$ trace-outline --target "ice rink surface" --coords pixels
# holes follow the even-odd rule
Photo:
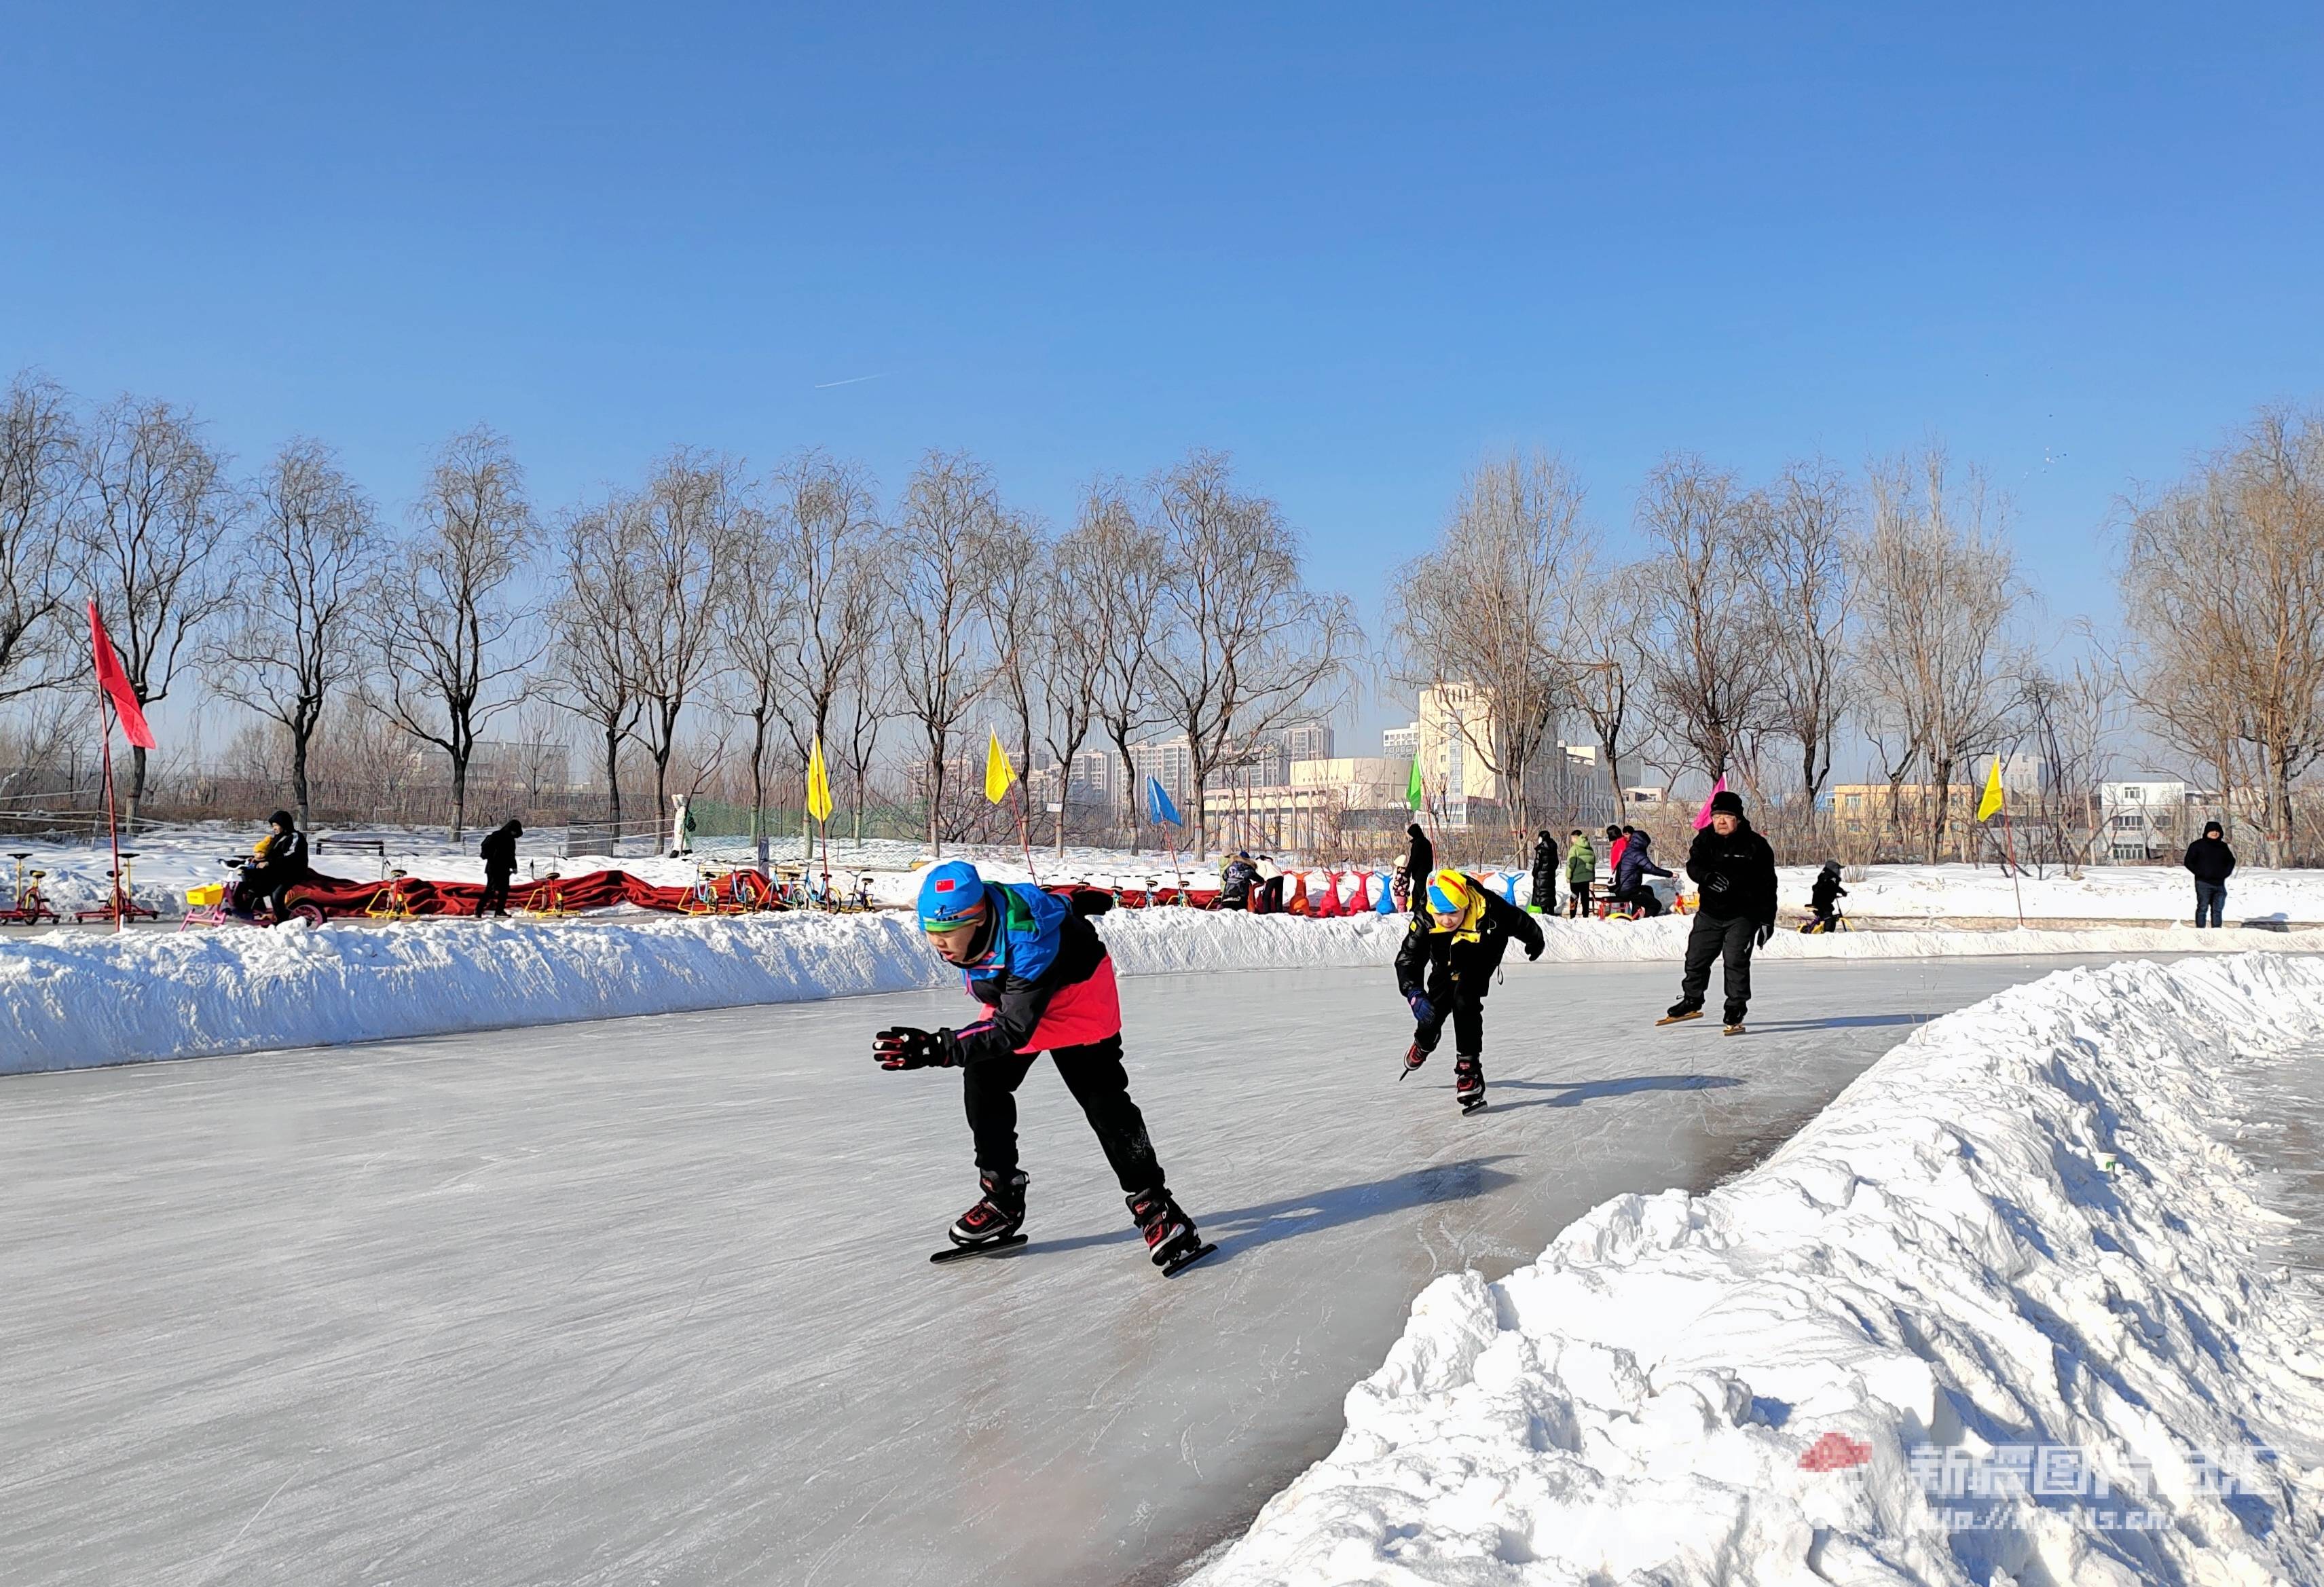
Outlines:
[[[1032,1242],[1012,1256],[932,1268],[925,1259],[976,1190],[956,1074],[883,1074],[867,1056],[881,1026],[956,1022],[965,999],[930,992],[0,1079],[0,1582],[33,1583],[837,1584],[1038,1587],[1166,1581],[1335,1441],[1345,1389],[1373,1369],[1431,1276],[1472,1264],[1498,1277],[1609,1195],[1710,1184],[1759,1158],[1915,1023],[2061,966],[2061,959],[1762,965],[1750,1037],[1725,1039],[1713,1020],[1658,1031],[1674,966],[1514,965],[1488,1004],[1489,1109],[1463,1119],[1452,1103],[1450,1046],[1414,1079],[1395,1079],[1409,1027],[1383,969],[1153,977],[1122,983],[1133,1084],[1176,1192],[1221,1251],[1174,1281],[1151,1269],[1092,1137],[1046,1063],[1020,1093]]]

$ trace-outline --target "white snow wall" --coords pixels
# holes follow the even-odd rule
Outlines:
[[[1933,1022],[1882,1058],[1759,1168],[1711,1193],[1618,1196],[1570,1224],[1536,1264],[1489,1285],[1471,1270],[1425,1288],[1384,1365],[1347,1396],[1345,1435],[1188,1587],[1323,1587],[1332,1583],[2241,1583],[2324,1581],[2324,1318],[2267,1242],[2288,1223],[2258,1202],[2254,1171],[2209,1131],[2239,1117],[2223,1056],[2261,1057],[2312,1041],[2324,1016],[2324,962],[2258,955],[2169,967],[2136,964],[2062,972]],[[2078,1449],[2122,1498],[1978,1494],[1969,1472],[2043,1446]],[[2277,1446],[2239,1497],[2207,1490],[2204,1459]],[[1916,1445],[1964,1466],[1932,1488]]]

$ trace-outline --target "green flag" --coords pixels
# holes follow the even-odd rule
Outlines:
[[[1425,788],[1418,759],[1416,755],[1412,763],[1406,791],[1408,807],[1416,813],[1425,807]]]

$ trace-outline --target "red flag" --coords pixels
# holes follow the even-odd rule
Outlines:
[[[139,748],[152,749],[158,746],[100,616],[97,602],[92,600],[88,606],[94,655],[98,682],[113,704],[129,743]]]

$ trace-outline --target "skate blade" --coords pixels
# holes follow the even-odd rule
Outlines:
[[[1728,1036],[1739,1036],[1748,1034],[1746,1027],[1740,1023],[1726,1025],[1723,1029],[1722,1034]]]
[[[1006,1254],[1028,1243],[1028,1237],[1017,1233],[973,1244],[954,1246],[931,1253],[929,1259],[932,1263],[943,1264],[967,1258]]]
[[[1179,1273],[1215,1251],[1218,1248],[1214,1242],[1204,1242],[1190,1251],[1161,1266],[1162,1275],[1167,1278],[1174,1278]]]
[[[1700,1010],[1674,1016],[1669,1015],[1657,1019],[1655,1022],[1657,1027],[1665,1026],[1700,1020],[1703,1017]]]
[[[1461,1110],[1464,1115],[1483,1109],[1486,1105],[1487,1099],[1481,1095],[1472,1099],[1458,1099]]]

